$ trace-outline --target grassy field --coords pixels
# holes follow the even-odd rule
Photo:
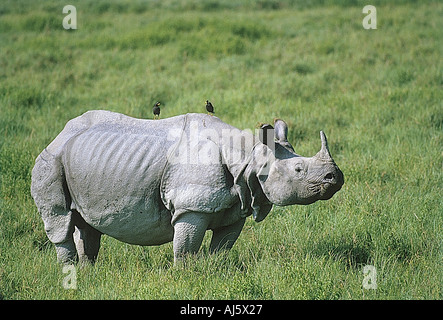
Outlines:
[[[377,30],[365,30],[362,26],[364,1],[291,1],[287,0],[237,1],[71,1],[77,8],[78,30],[63,30],[63,5],[58,1],[21,1],[0,2],[0,299],[442,299],[443,135],[443,3],[434,1],[370,1],[377,9]],[[105,236],[96,265],[77,270],[77,290],[65,290],[62,285],[65,274],[57,263],[54,248],[45,235],[43,225],[30,194],[31,169],[35,158],[63,128],[68,120],[92,109],[107,109],[138,117],[151,118],[152,106],[157,100],[162,102],[162,118],[190,112],[203,112],[206,98],[213,102],[217,116],[236,127],[253,129],[258,122],[270,122],[277,116],[289,124],[289,138],[298,154],[313,156],[320,148],[319,129],[326,132],[333,157],[345,175],[345,185],[332,199],[307,206],[275,207],[263,222],[257,224],[249,218],[235,246],[230,252],[214,255],[208,253],[210,231],[206,236],[200,253],[190,261],[186,269],[173,267],[172,243],[156,247],[130,246]],[[364,289],[364,265],[375,266],[377,289]]]

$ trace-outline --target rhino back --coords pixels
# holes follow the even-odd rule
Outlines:
[[[72,208],[80,212],[87,223],[104,233],[126,242],[140,244],[152,244],[161,242],[161,238],[173,233],[170,227],[171,216],[162,203],[159,193],[159,186],[163,169],[165,165],[167,152],[175,142],[167,139],[166,129],[176,126],[180,127],[180,119],[170,120],[169,123],[129,118],[114,122],[96,124],[72,138],[64,146],[62,161],[68,186],[72,199]],[[158,231],[161,235],[155,235]]]
[[[125,115],[109,111],[103,110],[91,110],[67,122],[64,128],[58,135],[45,149],[50,154],[56,157],[60,156],[66,143],[72,138],[88,129],[97,124],[102,123],[111,123],[120,121],[125,118],[130,118]]]

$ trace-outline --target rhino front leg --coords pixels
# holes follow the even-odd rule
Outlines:
[[[210,246],[210,252],[212,253],[216,252],[221,249],[227,249],[227,250],[231,249],[238,237],[244,225],[246,219],[242,218],[235,223],[231,225],[223,227],[218,228],[213,230],[213,234]]]
[[[193,253],[197,253],[200,247],[209,223],[209,215],[204,213],[190,212],[182,213],[178,219],[174,221],[174,236],[173,240],[174,258],[174,264],[182,260],[185,254]]]

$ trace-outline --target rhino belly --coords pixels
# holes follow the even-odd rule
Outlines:
[[[96,214],[88,212],[81,213],[85,221],[96,229],[105,234],[124,242],[132,244],[149,246],[163,244],[172,241],[174,231],[171,222],[171,216],[170,212],[166,210],[162,211],[145,211],[141,208],[145,205],[133,207],[128,206],[125,210],[112,212],[111,210]]]
[[[171,241],[173,237],[173,228],[171,224],[171,214],[164,206],[160,197],[159,188],[162,171],[164,167],[165,152],[161,152],[165,146],[154,137],[143,135],[118,132],[107,132],[92,130],[71,140],[66,146],[63,160],[64,164],[66,179],[72,200],[72,207],[78,211],[87,223],[103,233],[125,242],[133,244],[146,245],[156,245]]]

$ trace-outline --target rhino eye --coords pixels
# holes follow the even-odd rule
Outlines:
[[[295,169],[296,172],[298,173],[302,171],[302,167],[300,166],[296,166]]]

